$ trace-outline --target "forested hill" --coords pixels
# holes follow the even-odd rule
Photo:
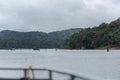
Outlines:
[[[17,48],[60,48],[65,43],[66,39],[67,39],[72,35],[75,33],[78,33],[81,29],[79,28],[75,28],[77,29],[71,29],[67,30],[59,31],[48,33],[40,32],[36,31],[28,32],[20,32],[16,31],[6,30],[0,32],[0,49],[4,49]]]
[[[103,23],[96,27],[92,28],[88,28],[81,31],[80,32],[73,35],[66,41],[65,48],[74,49],[79,49],[83,48],[88,49],[103,48],[107,48],[108,47],[110,48],[115,47],[119,47],[120,49],[120,18],[116,20],[108,24],[109,23]]]

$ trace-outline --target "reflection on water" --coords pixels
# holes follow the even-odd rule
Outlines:
[[[0,50],[0,67],[27,67],[30,65],[35,68],[48,68],[62,71],[67,72],[73,73],[79,75],[81,75],[89,77],[104,78],[104,79],[119,80],[120,78],[120,51],[118,50],[110,50],[110,52],[108,52],[105,50],[64,50],[46,49],[41,49],[40,51],[34,50]],[[4,76],[6,74],[0,73],[1,74],[0,76]]]

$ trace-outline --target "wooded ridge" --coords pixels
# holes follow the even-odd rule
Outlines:
[[[73,49],[94,49],[98,48],[96,49],[101,48],[99,49],[104,48],[114,48],[112,47],[116,48],[114,47],[120,48],[120,18],[116,20],[108,24],[109,23],[103,23],[96,27],[91,28],[87,28],[82,30],[78,33],[76,33],[69,38],[66,42],[64,48]]]
[[[77,33],[81,30],[81,28],[77,28],[75,29],[70,29],[66,30],[58,31],[47,33],[35,31],[29,32],[20,32],[16,31],[6,30],[0,32],[0,49],[5,49],[18,48],[16,49],[21,48],[25,48],[29,49],[34,48],[61,48],[65,42],[72,34]]]

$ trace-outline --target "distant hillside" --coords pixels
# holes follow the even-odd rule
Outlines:
[[[35,39],[46,38],[48,35],[46,33],[40,32],[35,31],[37,32],[20,32],[8,30],[3,30],[5,31],[1,31],[0,34],[0,38],[3,39]]]
[[[85,29],[81,31],[80,32],[73,35],[67,40],[65,44],[65,48],[74,49],[79,49],[83,48],[88,49],[103,48],[107,48],[108,47],[110,48],[115,47],[119,47],[120,49],[120,19],[118,19],[114,21],[109,24],[107,23],[103,23],[98,26],[99,27],[89,28]]]
[[[59,47],[62,47],[66,40],[67,39],[72,35],[75,33],[77,33],[81,31],[83,29],[79,28],[74,28],[76,29],[71,29],[67,30],[59,31],[48,33],[48,36],[50,40],[55,42],[57,44],[61,46]],[[61,44],[63,45],[60,45]]]
[[[62,47],[66,40],[67,39],[72,35],[75,33],[77,33],[82,29],[78,28],[75,28],[77,29],[71,29],[67,30],[59,31],[48,33],[40,32],[36,31],[28,32],[20,32],[16,31],[6,30],[0,32],[0,49],[4,49],[15,48],[36,48],[34,47],[41,48],[58,48]]]

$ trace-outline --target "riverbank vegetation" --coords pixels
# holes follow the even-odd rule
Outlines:
[[[114,47],[120,48],[120,18],[116,20],[108,24],[109,23],[103,23],[96,27],[91,28],[87,28],[81,31],[80,32],[73,35],[68,39],[66,41],[64,48],[71,49],[94,49],[98,48],[96,49],[109,48],[116,48]]]

